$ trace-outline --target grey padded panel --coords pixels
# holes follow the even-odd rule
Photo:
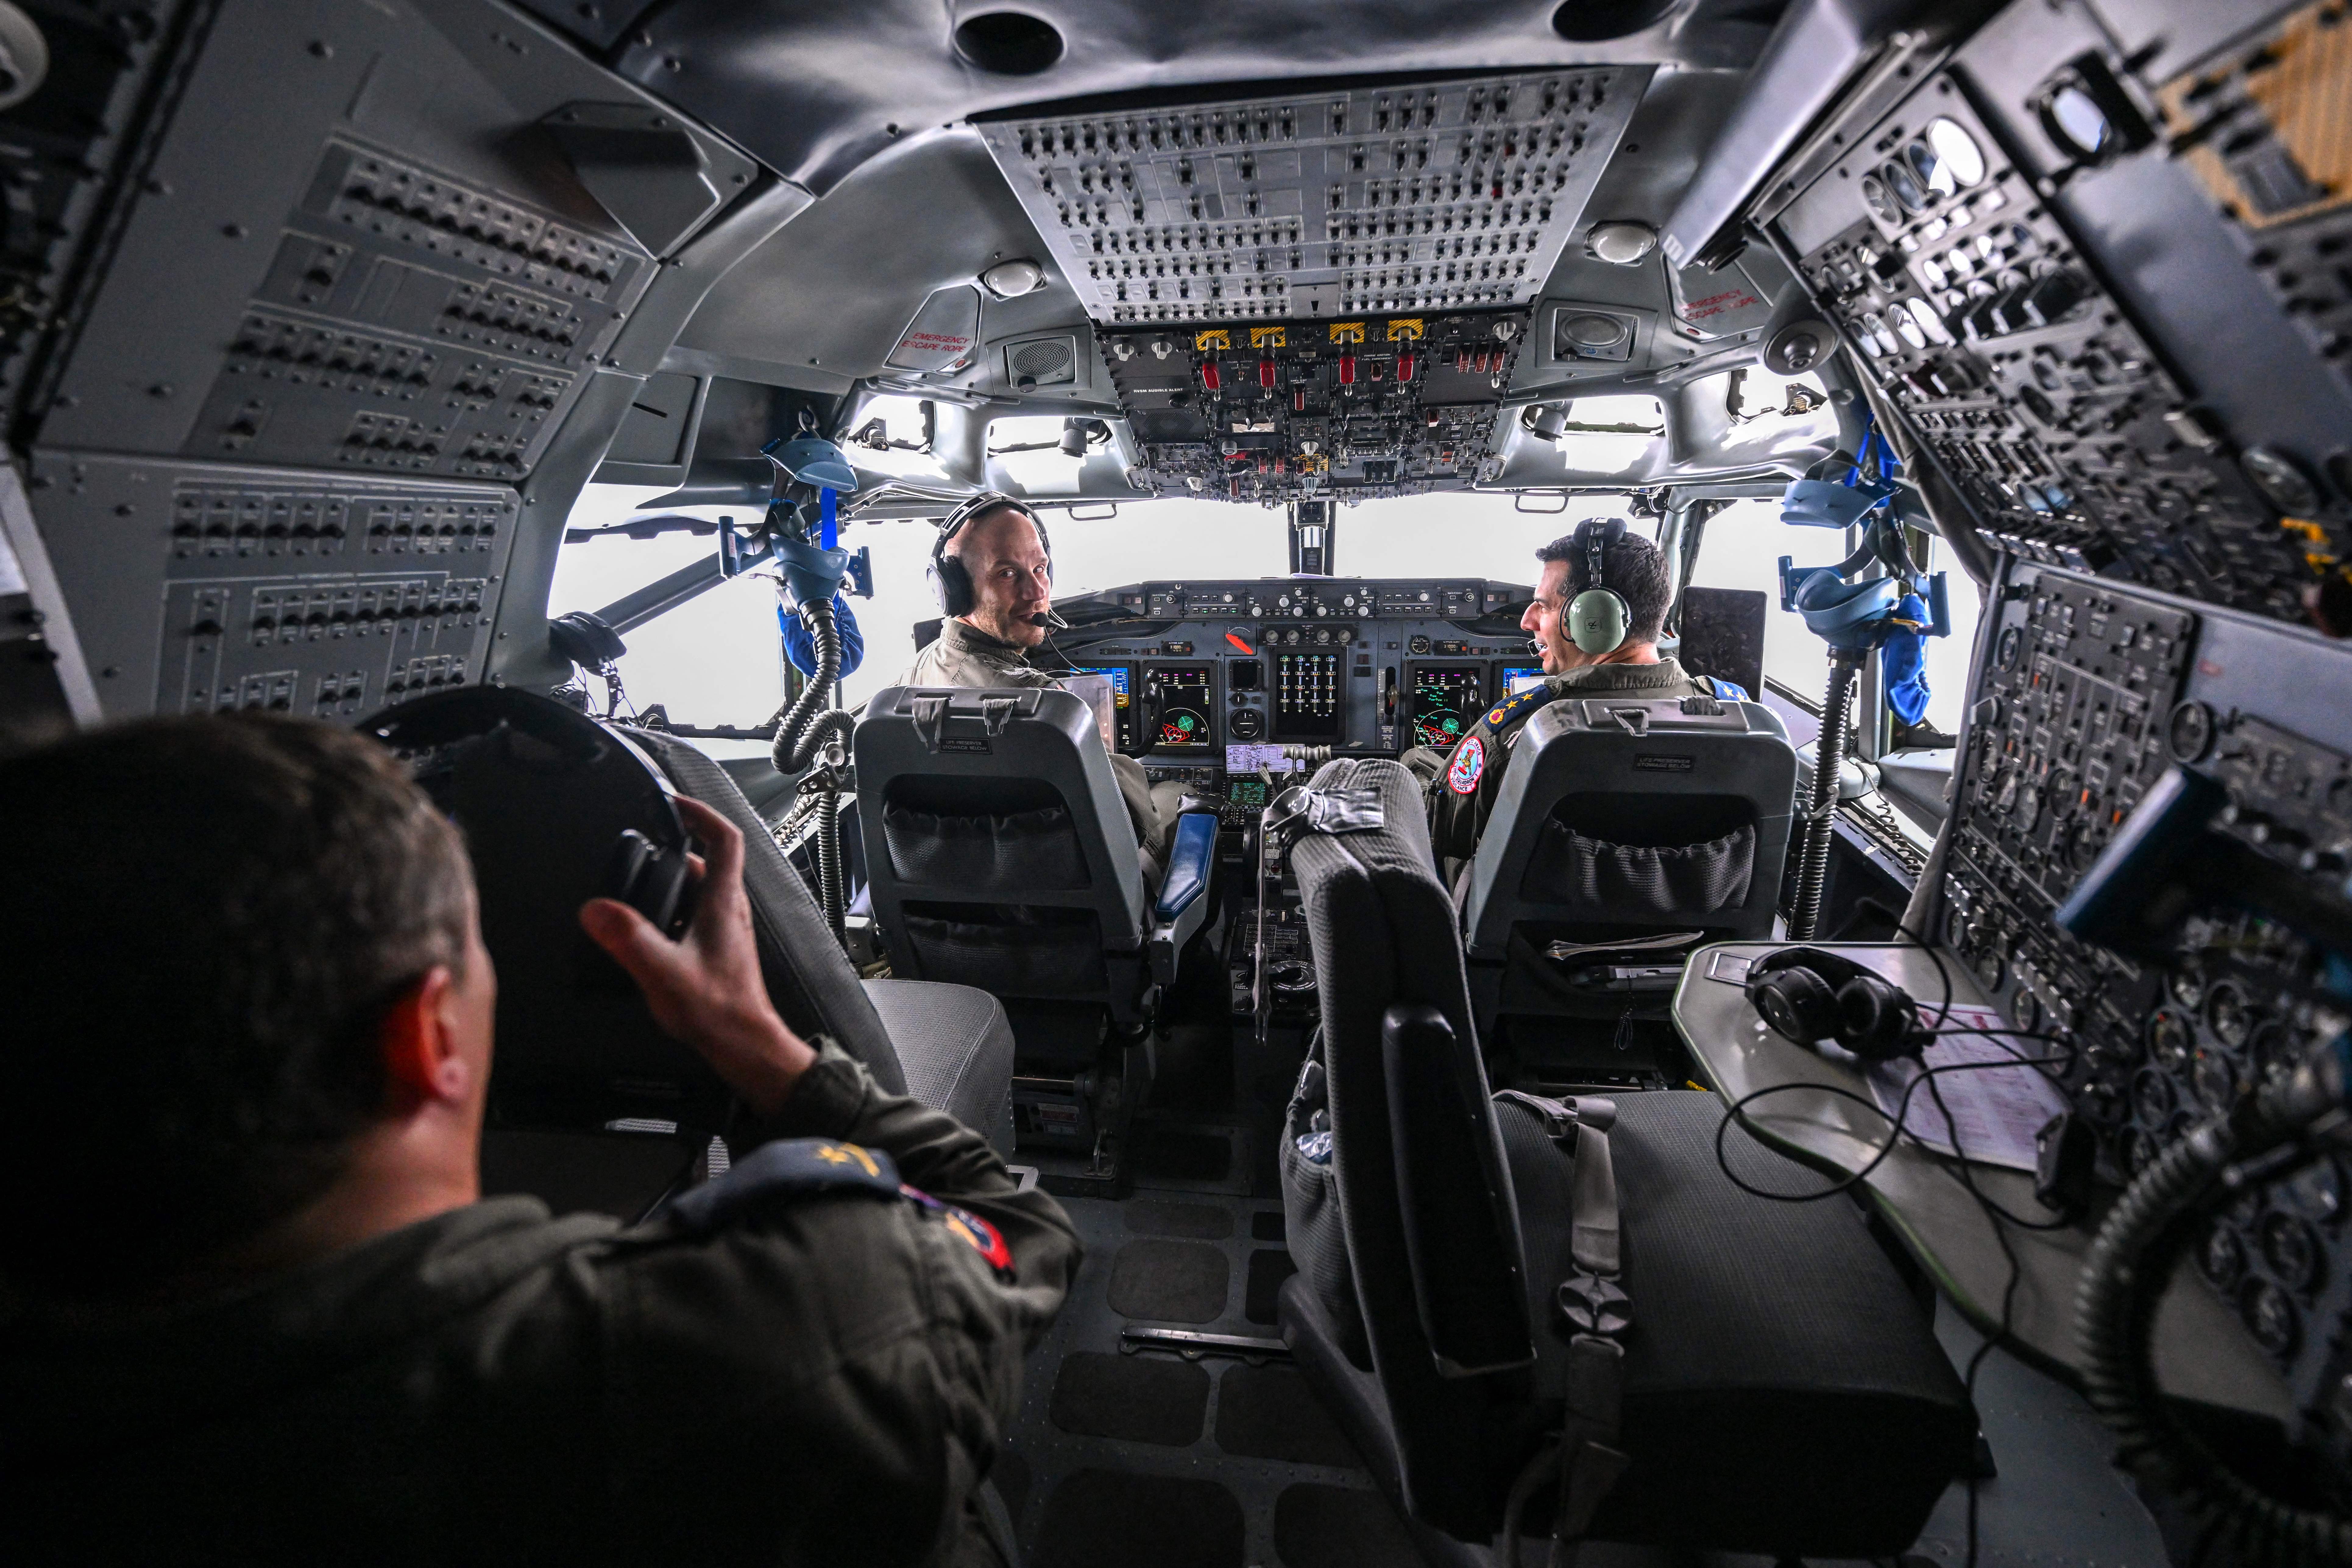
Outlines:
[[[1969,1451],[1976,1423],[1963,1386],[1920,1307],[1848,1200],[1780,1204],[1740,1192],[1717,1166],[1713,1142],[1724,1107],[1711,1094],[1660,1090],[1621,1095],[1611,1146],[1619,1185],[1627,1288],[1636,1325],[1626,1347],[1623,1436],[1633,1463],[1594,1521],[1597,1538],[1781,1555],[1885,1558],[1906,1549]],[[1571,1160],[1559,1154],[1533,1116],[1506,1104],[1496,1109],[1527,1230],[1530,1303],[1551,1320],[1550,1289],[1568,1269]],[[1556,1335],[1539,1335],[1538,1399],[1560,1399],[1563,1353]]]
[[[1001,1154],[1010,1158],[1013,1149],[1011,1088],[1014,1051],[1013,1035],[1002,1005],[988,993],[971,987],[908,980],[865,980],[863,987],[891,1039],[914,1046],[901,1050],[910,1095],[927,1105],[944,1110],[970,1127],[987,1134]]]
[[[1148,930],[1149,897],[1127,805],[1090,710],[1078,698],[1058,689],[890,687],[871,698],[854,734],[861,821],[885,826],[869,839],[868,873],[874,912],[899,975],[982,985],[998,996],[1101,1003],[1122,1021],[1133,1021],[1148,983],[1141,954]],[[976,824],[953,840],[919,841],[925,816],[932,826]]]
[[[1796,759],[1779,718],[1756,702],[1727,702],[1717,714],[1684,712],[1679,700],[1570,697],[1552,702],[1529,720],[1512,752],[1511,763],[1471,868],[1463,927],[1472,961],[1501,961],[1517,927],[1533,921],[1659,928],[1698,925],[1718,938],[1769,934],[1791,832]],[[1586,842],[1609,841],[1600,854],[1579,854],[1557,815],[1570,796],[1604,801],[1622,815],[1627,802],[1641,802],[1657,832],[1645,841],[1573,820]],[[1675,821],[1685,805],[1696,822],[1741,803],[1752,826],[1752,854],[1721,843],[1731,825],[1677,833]],[[1690,845],[1696,839],[1719,849],[1669,869],[1654,851]]]
[[[829,931],[806,885],[792,868],[742,794],[720,766],[685,740],[656,731],[630,728],[627,734],[652,755],[679,791],[722,812],[745,836],[745,884],[751,899],[763,977],[780,1015],[796,1032],[826,1034],[867,1067],[882,1088],[896,1094],[910,1091],[901,1053]]]

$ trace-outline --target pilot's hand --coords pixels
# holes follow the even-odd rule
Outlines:
[[[699,802],[683,797],[677,802],[692,833],[709,848],[709,858],[690,858],[700,881],[691,922],[679,939],[672,942],[629,905],[602,897],[583,904],[579,916],[583,931],[636,982],[657,1025],[667,1034],[697,1050],[758,1116],[772,1116],[781,1109],[816,1055],[774,1013],[761,973],[748,900],[742,885],[743,845],[740,832],[725,816]]]

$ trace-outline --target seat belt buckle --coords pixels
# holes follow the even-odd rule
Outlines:
[[[1580,1268],[1572,1268],[1556,1289],[1554,1306],[1573,1338],[1591,1337],[1609,1344],[1613,1350],[1632,1328],[1633,1317],[1629,1295],[1613,1279]]]

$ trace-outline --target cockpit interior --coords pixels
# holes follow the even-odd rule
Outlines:
[[[748,1155],[729,1091],[584,952],[571,910],[601,891],[665,922],[687,907],[688,795],[740,826],[764,981],[782,1018],[972,1127],[1070,1214],[1088,1251],[986,1477],[1006,1562],[1222,1567],[1753,1560],[2195,1568],[2352,1561],[2352,12],[2344,0],[1527,0],[1173,6],[1114,0],[1,0],[0,754],[142,716],[278,711],[348,725],[390,747],[465,831],[501,987],[483,1185],[638,1222]],[[988,519],[1032,530],[1050,587],[1010,620],[971,565]],[[1602,577],[1621,548],[1654,565],[1656,604]]]

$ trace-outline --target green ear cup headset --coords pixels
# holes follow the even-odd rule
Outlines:
[[[1604,549],[1623,538],[1624,523],[1621,519],[1591,519],[1580,522],[1573,536],[1574,546],[1584,551],[1586,587],[1573,597],[1568,607],[1568,628],[1570,640],[1584,653],[1597,656],[1613,651],[1623,644],[1629,629],[1630,611],[1622,596],[1605,585],[1603,571]]]

